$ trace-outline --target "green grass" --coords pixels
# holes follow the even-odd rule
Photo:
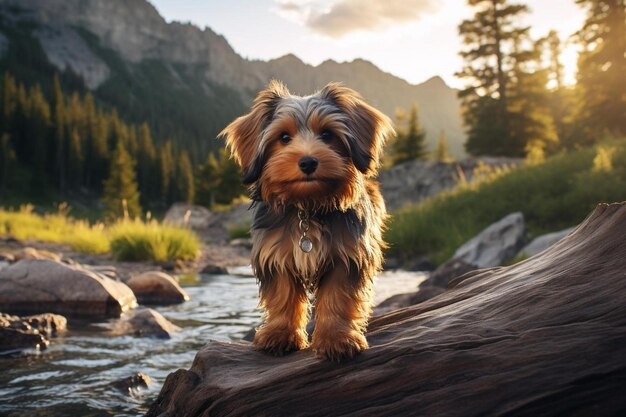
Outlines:
[[[79,252],[98,254],[111,253],[116,260],[127,260],[136,261],[151,260],[160,261],[180,259],[193,259],[199,254],[200,243],[196,235],[188,229],[152,221],[146,222],[138,220],[120,220],[110,225],[101,223],[91,224],[84,220],[78,220],[69,216],[66,208],[62,206],[58,212],[40,215],[34,213],[32,205],[26,205],[17,210],[8,210],[0,209],[0,236],[11,236],[20,240],[31,240],[64,244]]]
[[[66,244],[76,251],[88,253],[100,254],[109,252],[109,241],[104,229],[104,225],[100,223],[91,226],[87,221],[73,219],[61,210],[57,213],[52,213],[41,215],[34,213],[32,205],[24,205],[19,210],[13,211],[0,209],[0,236],[11,236],[20,240],[30,240]]]
[[[626,201],[626,140],[614,140],[606,144],[553,157],[540,164],[526,165],[516,169],[492,173],[476,183],[463,184],[452,191],[441,194],[421,204],[403,208],[394,213],[386,238],[390,245],[389,253],[403,259],[408,259],[413,256],[428,255],[438,264],[447,260],[457,248],[490,224],[513,212],[520,211],[524,214],[529,237],[566,228],[581,222],[599,202]]]
[[[171,225],[163,224],[152,221],[147,223],[139,220],[118,222],[112,226],[108,232],[110,239],[111,252],[116,259],[130,261],[151,260],[162,261],[176,259],[193,259],[198,256],[200,245],[198,238],[190,230]]]

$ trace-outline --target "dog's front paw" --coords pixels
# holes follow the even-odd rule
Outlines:
[[[304,349],[308,347],[308,336],[304,330],[292,330],[283,328],[277,329],[267,325],[264,325],[257,330],[253,343],[257,349],[264,350],[276,356],[282,356],[291,351]]]
[[[366,339],[363,334],[355,331],[347,334],[330,335],[323,337],[313,337],[312,348],[315,352],[318,358],[339,362],[345,359],[350,359],[354,357],[360,352],[369,347]]]

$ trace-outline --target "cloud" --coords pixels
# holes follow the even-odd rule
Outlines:
[[[355,31],[378,31],[387,29],[395,25],[419,20],[423,15],[437,11],[442,0],[340,0],[332,3],[322,0],[278,0],[278,12],[285,17],[298,21],[314,31],[329,37],[338,38]]]

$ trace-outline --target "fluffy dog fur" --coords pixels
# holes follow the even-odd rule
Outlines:
[[[244,182],[249,185],[256,210],[251,232],[253,241],[252,264],[260,284],[260,304],[265,310],[265,323],[257,331],[254,341],[255,346],[277,355],[309,347],[306,325],[309,319],[310,304],[307,291],[311,289],[315,300],[316,325],[312,337],[311,347],[319,357],[335,360],[351,357],[369,346],[363,334],[371,311],[372,279],[381,268],[383,243],[382,233],[387,215],[378,184],[370,179],[376,175],[384,142],[393,131],[389,118],[364,102],[355,91],[335,83],[329,84],[314,95],[301,97],[291,95],[283,84],[273,81],[256,99],[250,113],[235,120],[222,133],[233,156],[243,170]],[[307,234],[313,242],[313,250],[306,254],[299,246],[302,231],[299,225],[298,211],[310,214],[310,228]],[[317,159],[317,169],[308,174],[299,165],[305,157]]]

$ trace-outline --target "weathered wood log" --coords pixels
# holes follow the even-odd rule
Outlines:
[[[392,312],[372,320],[367,335],[371,348],[353,360],[338,364],[316,359],[312,352],[304,350],[279,359],[254,350],[250,344],[211,342],[198,353],[190,370],[178,370],[168,377],[160,394],[147,416],[281,416],[310,415],[399,416],[403,415],[452,416],[544,415],[593,416],[626,415],[626,206],[622,204],[601,205],[569,236],[546,251],[516,265],[470,272],[451,283],[452,289],[421,304]]]

